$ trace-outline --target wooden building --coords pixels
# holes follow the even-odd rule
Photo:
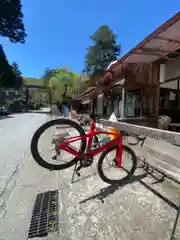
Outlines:
[[[111,65],[97,83],[96,87],[93,87],[79,97],[84,101],[91,100],[97,102],[97,109],[99,113],[108,117],[109,113],[115,110],[115,105],[121,105],[121,111],[117,110],[117,115],[124,121],[141,121],[142,124],[147,124],[155,127],[158,115],[163,114],[170,115],[173,121],[180,121],[180,104],[179,90],[180,86],[179,82],[180,76],[180,11],[168,20],[152,33],[148,36],[134,48],[115,63]],[[108,101],[112,109],[108,112],[104,113],[104,102],[106,106]],[[173,107],[176,111],[175,115],[179,117],[172,116],[174,112],[169,110]],[[145,123],[142,122],[146,119]]]

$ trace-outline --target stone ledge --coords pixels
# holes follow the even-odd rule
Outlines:
[[[180,158],[179,160],[180,152],[180,148],[162,140],[157,140],[147,137],[142,148],[141,149],[140,144],[134,146],[128,144],[131,143],[136,144],[135,138],[131,137],[130,136],[127,140],[123,141],[123,143],[129,145],[129,147],[133,149],[138,157],[145,157],[148,164],[162,172],[166,175],[170,177],[179,182],[180,182]],[[102,130],[107,131],[108,127],[98,123],[97,127]]]

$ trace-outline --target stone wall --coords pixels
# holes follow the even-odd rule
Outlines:
[[[107,126],[114,127],[121,130],[121,131],[125,131],[130,133],[134,133],[134,134],[146,136],[153,139],[159,140],[163,140],[168,142],[174,145],[179,145],[180,147],[180,133],[163,130],[158,129],[149,127],[132,124],[127,123],[123,122],[112,122],[107,120],[101,119],[100,122],[103,125]]]

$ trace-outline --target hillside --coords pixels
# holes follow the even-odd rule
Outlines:
[[[43,86],[43,81],[39,78],[24,77],[23,78],[23,84],[26,85],[32,85]]]

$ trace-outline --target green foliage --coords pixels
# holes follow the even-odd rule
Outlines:
[[[22,84],[23,83],[22,74],[20,70],[19,65],[15,62],[13,62],[11,66],[14,73],[16,77],[16,82],[15,83],[16,87],[20,87]]]
[[[21,9],[22,8],[20,0],[0,0],[0,36],[7,37],[8,37],[11,42],[18,43],[16,42],[24,43],[26,35],[23,22],[23,15]]]
[[[19,65],[15,62],[13,62],[12,65],[11,65],[13,70],[17,77],[23,76],[22,75],[22,74],[20,70]]]
[[[44,86],[42,79],[38,78],[32,78],[28,77],[30,78],[23,78],[23,84],[26,85],[33,85],[40,86]]]
[[[63,101],[68,102],[70,98],[72,98],[77,95],[78,84],[80,87],[81,82],[80,77],[81,76],[74,72],[72,72],[66,67],[67,68],[62,68],[50,69],[46,69],[44,74],[42,78],[44,85],[51,87],[52,93],[52,97],[54,102],[58,102],[57,101],[61,102]]]
[[[116,37],[117,37],[109,27],[105,25],[102,25],[90,38],[94,44],[88,48],[87,54],[85,58],[85,67],[84,71],[89,75],[104,71],[112,61],[116,60],[120,53],[120,47],[121,46],[116,43]]]
[[[5,54],[1,45],[0,46],[0,87],[16,87],[16,76],[14,72],[12,71],[12,67],[10,66],[8,62]]]
[[[53,77],[55,70],[56,69],[52,69],[46,68],[44,73],[42,77],[43,82],[45,86],[48,86],[50,78]]]
[[[90,85],[90,83],[89,79],[88,79],[83,80],[82,78],[81,82],[79,92],[80,93],[84,92]]]

